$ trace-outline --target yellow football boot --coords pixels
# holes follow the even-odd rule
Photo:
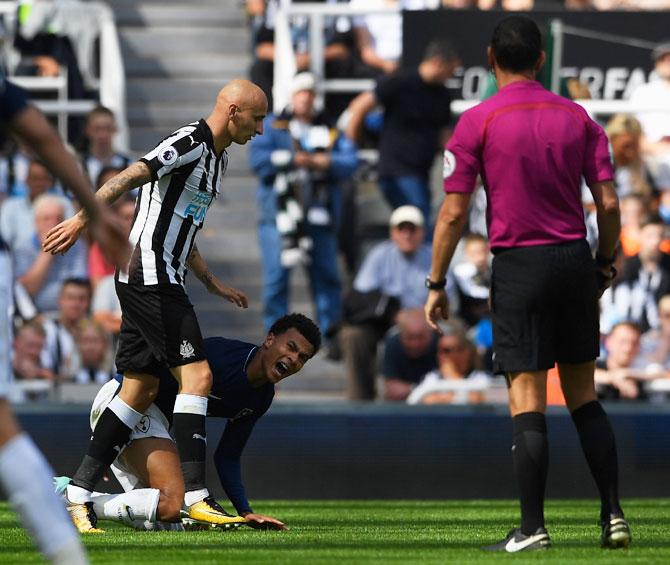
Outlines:
[[[246,523],[244,517],[230,515],[220,506],[212,496],[208,496],[203,500],[192,505],[182,512],[182,520],[187,525],[196,525],[194,524],[208,525],[211,527],[218,527],[226,529],[238,527]]]
[[[67,502],[66,507],[75,526],[80,533],[85,534],[93,534],[104,533],[105,530],[97,528],[97,517],[93,509],[93,503],[89,502],[78,504]]]

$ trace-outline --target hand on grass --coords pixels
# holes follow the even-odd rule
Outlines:
[[[244,516],[248,526],[257,529],[286,530],[287,528],[284,523],[272,517],[254,513],[249,513]]]

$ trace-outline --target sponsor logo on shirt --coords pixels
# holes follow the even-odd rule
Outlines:
[[[204,219],[213,197],[212,194],[205,192],[197,192],[191,197],[191,202],[186,205],[183,212],[183,216],[186,217],[191,216],[196,224],[201,223]]]

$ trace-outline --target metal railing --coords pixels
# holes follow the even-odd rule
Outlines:
[[[31,100],[44,113],[51,116],[56,116],[57,126],[59,133],[64,140],[68,141],[68,130],[67,126],[68,116],[80,116],[85,115],[93,109],[98,103],[92,100],[84,99],[68,99],[68,85],[67,69],[62,66],[58,77],[46,77],[15,75],[10,72],[8,78],[14,83],[31,92],[53,92],[57,95],[55,100]],[[7,34],[4,39],[3,52],[3,57],[7,59],[18,57],[14,50],[14,57],[11,56],[12,46],[8,43],[16,29],[16,19],[19,3],[15,0],[0,0],[0,15],[5,23]],[[115,112],[118,126],[120,131],[117,135],[122,149],[126,149],[127,143],[127,126],[125,114],[125,98],[116,104]],[[95,81],[96,88],[100,90],[99,81]]]
[[[67,69],[62,67],[58,77],[45,77],[13,75],[9,77],[12,82],[31,92],[56,92],[57,98],[53,100],[31,100],[42,112],[48,115],[55,115],[57,120],[57,128],[61,137],[67,141],[68,135],[67,121],[69,115],[85,115],[96,106],[96,102],[89,100],[68,100],[67,83]]]
[[[310,70],[317,78],[317,91],[321,98],[327,92],[360,92],[372,89],[376,81],[368,79],[326,79],[324,75],[324,37],[323,30],[325,18],[329,16],[361,16],[375,14],[392,14],[401,11],[396,8],[370,10],[363,7],[353,7],[343,4],[287,3],[280,8],[287,18],[291,16],[303,16],[309,18],[310,64]],[[628,100],[604,100],[580,99],[574,101],[584,107],[590,115],[598,117],[613,115],[619,113],[636,113],[645,111],[666,110],[668,108],[633,107]],[[552,32],[556,35],[554,52],[551,63],[556,68],[561,68],[563,36],[568,33],[572,33],[576,28],[566,26],[559,21],[553,21]],[[458,115],[479,103],[478,100],[459,100],[452,101],[452,111]],[[557,89],[561,73],[555,72],[551,74],[555,79],[556,85],[551,85]],[[281,57],[275,57],[275,69],[282,64]],[[645,47],[652,44],[645,41]],[[280,75],[276,72],[275,77]]]

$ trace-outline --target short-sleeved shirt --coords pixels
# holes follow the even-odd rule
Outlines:
[[[196,233],[203,227],[207,210],[221,189],[223,175],[227,167],[228,159],[226,150],[217,155],[214,145],[213,135],[206,121],[202,119],[179,129],[163,140],[151,151],[140,159],[151,169],[152,182],[142,187],[137,200],[135,217],[129,239],[134,248],[128,270],[118,273],[117,280],[121,283],[140,285],[184,285],[187,268],[187,258],[193,246]]]
[[[374,247],[366,257],[358,272],[353,284],[354,288],[360,292],[380,291],[384,294],[397,297],[400,301],[402,308],[418,308],[424,305],[427,295],[427,290],[424,284],[425,275],[429,272],[431,263],[431,246],[423,243],[412,256],[404,255],[392,241],[385,241]]]
[[[407,175],[427,177],[439,147],[441,130],[448,125],[451,117],[450,105],[451,97],[445,85],[425,83],[417,71],[401,71],[378,80],[374,93],[376,99],[384,108],[384,122],[379,147],[380,156],[379,165],[379,174],[385,176],[398,176]]]
[[[579,105],[548,91],[536,81],[518,81],[503,87],[498,93],[462,115],[445,151],[444,160],[444,192],[466,193],[474,191],[477,176],[481,175],[488,201],[487,222],[491,249],[559,244],[585,238],[586,234],[581,194],[582,176],[588,185],[613,179],[614,175],[605,132]]]

